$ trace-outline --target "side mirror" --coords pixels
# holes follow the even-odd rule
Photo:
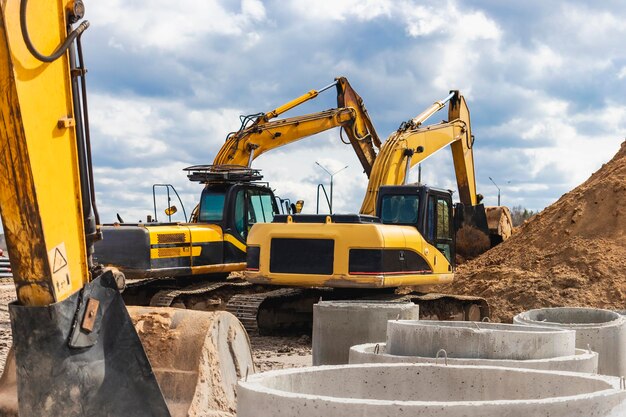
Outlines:
[[[302,210],[304,205],[304,200],[298,200],[295,205],[295,209],[294,211],[296,214],[301,213]]]
[[[166,210],[165,208],[165,214],[169,216],[170,216],[176,213],[177,211],[176,205],[175,207],[174,205],[170,207],[169,206]]]

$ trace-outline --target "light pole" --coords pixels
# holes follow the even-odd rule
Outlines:
[[[489,178],[494,185],[495,185],[498,190],[498,204],[496,205],[500,206],[500,198],[501,194],[500,189],[493,179],[490,176]]]
[[[330,208],[330,214],[334,213],[332,209],[333,205],[333,177],[340,172],[348,168],[348,165],[332,173],[323,166],[318,162],[314,162],[327,173],[330,177],[330,205],[329,210]]]

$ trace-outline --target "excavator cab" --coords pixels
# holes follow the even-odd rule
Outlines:
[[[247,183],[236,183],[234,184],[224,184],[208,186],[203,190],[200,201],[198,219],[198,223],[203,223],[220,225],[225,232],[233,235],[244,243],[250,228],[258,222],[272,222],[275,215],[280,211],[272,190],[263,184]]]
[[[210,165],[199,165],[186,168],[190,180],[204,184],[198,208],[194,212],[190,223],[162,223],[103,225],[101,229],[104,239],[95,243],[94,259],[102,264],[120,267],[128,278],[160,277],[206,275],[220,278],[231,271],[245,267],[246,255],[245,243],[249,230],[256,223],[272,222],[275,215],[280,213],[274,194],[267,184],[260,181],[262,177],[259,171],[240,166],[218,167]],[[145,303],[133,298],[134,302]]]
[[[455,254],[453,208],[451,191],[434,188],[419,184],[381,187],[379,192],[376,213],[383,224],[410,226],[414,226],[425,239],[429,243],[439,250],[453,267]]]

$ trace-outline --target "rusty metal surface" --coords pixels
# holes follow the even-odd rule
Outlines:
[[[81,324],[81,328],[86,331],[90,332],[93,330],[94,326],[97,316],[99,305],[100,304],[98,300],[94,298],[88,298],[87,304],[84,317]]]

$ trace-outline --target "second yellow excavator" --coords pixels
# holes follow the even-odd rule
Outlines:
[[[248,236],[247,281],[260,284],[319,289],[320,296],[338,298],[394,297],[379,289],[446,283],[453,280],[455,266],[455,232],[463,227],[477,229],[485,238],[492,233],[494,244],[509,237],[512,229],[510,214],[505,206],[490,211],[499,215],[489,228],[487,211],[476,193],[473,151],[474,138],[471,132],[469,111],[464,98],[456,90],[443,100],[437,102],[415,118],[403,124],[383,145],[374,164],[360,215],[283,215],[275,217],[273,223],[254,225]],[[458,186],[460,203],[453,206],[452,192],[420,184],[406,184],[410,168],[447,145],[451,146]],[[489,315],[487,303],[481,298],[412,293],[405,296],[420,304],[420,315],[426,317],[449,318],[455,316],[462,319],[478,320]],[[242,310],[260,320],[270,304],[281,307],[280,298],[292,298],[291,305],[295,305],[300,289],[286,290],[279,295],[234,296],[230,303],[234,305],[238,300]],[[448,122],[423,127],[424,121],[449,103]],[[253,320],[240,312],[240,319],[247,325]],[[336,289],[324,292],[320,289]]]

